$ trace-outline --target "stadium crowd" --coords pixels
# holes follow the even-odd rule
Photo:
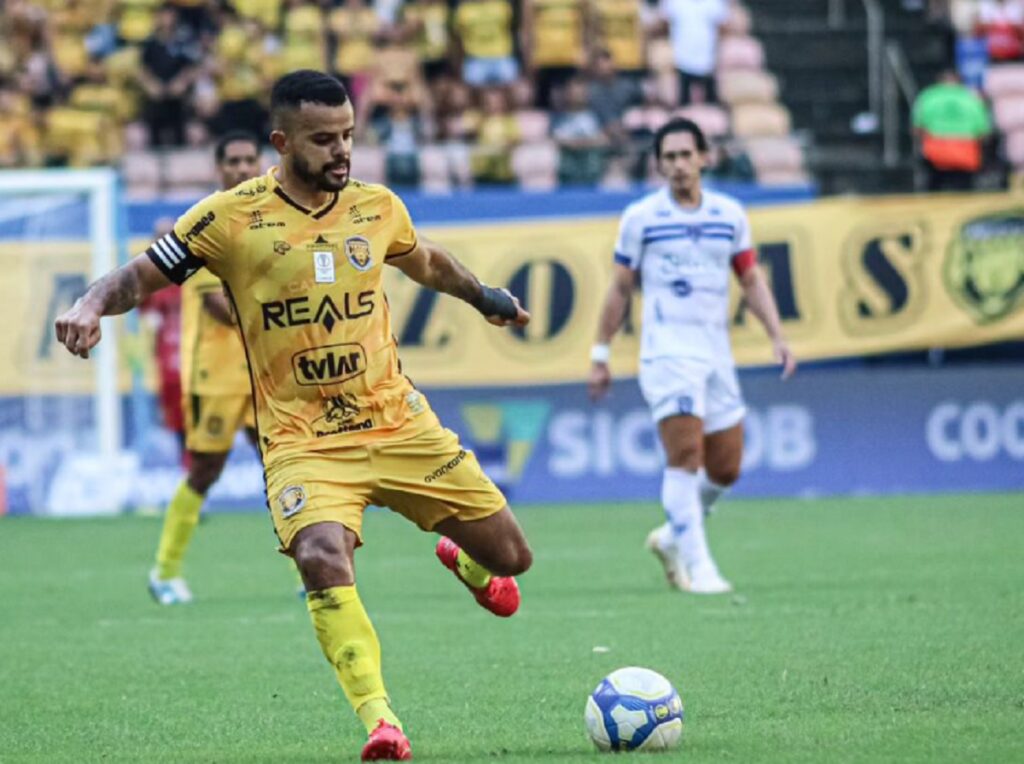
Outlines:
[[[445,187],[511,183],[540,188],[557,184],[627,184],[651,172],[647,148],[652,131],[680,109],[701,123],[714,139],[715,176],[752,181],[758,172],[732,128],[742,122],[775,139],[789,135],[788,115],[776,103],[777,85],[763,67],[763,54],[748,33],[750,17],[742,6],[722,0],[571,0],[289,0],[0,0],[0,132],[11,138],[0,145],[0,166],[87,166],[121,161],[131,189],[156,193],[174,190],[187,194],[207,185],[208,145],[218,135],[240,127],[266,136],[269,83],[286,71],[309,67],[333,72],[346,83],[357,109],[356,173],[403,186]],[[744,120],[735,110],[751,102],[775,112]],[[783,183],[801,170],[798,157],[780,178]],[[724,62],[737,75],[724,84],[718,66]]]

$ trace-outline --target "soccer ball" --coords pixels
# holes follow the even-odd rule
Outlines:
[[[585,720],[588,733],[595,745],[602,751],[663,751],[675,748],[681,740],[683,724],[683,704],[677,692],[666,678],[652,670],[636,667],[626,667],[614,671],[605,678],[588,698],[585,711]]]

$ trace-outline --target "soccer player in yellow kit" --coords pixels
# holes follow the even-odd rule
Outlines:
[[[219,478],[229,455],[236,432],[244,427],[253,443],[256,439],[253,406],[245,354],[231,308],[224,293],[221,281],[210,270],[202,269],[183,284],[181,318],[181,383],[186,448],[188,452],[188,473],[177,489],[166,510],[154,568],[150,571],[148,585],[150,593],[159,604],[167,605],[191,602],[192,595],[181,573],[183,559],[197,523],[206,494]],[[254,134],[233,130],[216,142],[214,156],[221,189],[227,190],[259,174],[259,142]]]
[[[271,92],[272,142],[282,161],[267,174],[202,200],[179,220],[174,230],[126,265],[99,280],[55,323],[57,338],[73,353],[85,358],[100,339],[100,316],[126,313],[151,293],[206,267],[225,282],[247,352],[271,516],[283,550],[294,558],[308,593],[307,601],[317,638],[347,697],[369,733],[362,760],[407,760],[412,749],[391,706],[381,676],[380,644],[355,587],[354,551],[359,544],[363,509],[371,503],[389,507],[423,528],[441,534],[436,555],[471,591],[479,603],[499,616],[512,615],[520,601],[515,576],[530,568],[531,550],[504,498],[452,432],[443,428],[423,396],[401,372],[382,284],[382,266],[392,265],[420,284],[465,300],[498,326],[527,324],[530,316],[508,292],[485,286],[441,247],[418,237],[403,202],[388,189],[348,178],[355,116],[345,89],[334,77],[303,69],[280,78]]]

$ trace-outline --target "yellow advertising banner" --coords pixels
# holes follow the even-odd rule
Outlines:
[[[768,273],[789,339],[801,361],[936,347],[957,347],[1024,338],[1024,196],[990,195],[840,199],[751,210],[750,217],[761,264]],[[420,386],[508,385],[581,381],[587,374],[589,353],[610,275],[617,218],[598,218],[423,228],[422,232],[447,246],[486,283],[507,287],[521,297],[535,319],[525,330],[501,330],[487,324],[467,305],[419,287],[388,268],[387,289],[405,371]],[[87,366],[61,351],[52,337],[53,318],[70,304],[87,283],[88,259],[84,243],[2,246],[6,274],[0,285],[3,316],[18,329],[0,335],[0,395],[88,391],[93,377]],[[734,286],[730,307],[736,358],[741,365],[770,363],[770,348],[758,323],[745,309]],[[625,329],[613,346],[613,370],[618,377],[635,374],[637,368],[639,299]],[[141,251],[148,241],[132,241],[132,251]]]

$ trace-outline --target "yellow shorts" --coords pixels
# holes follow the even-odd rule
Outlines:
[[[268,501],[275,529],[283,550],[288,550],[296,534],[305,527],[322,522],[337,522],[352,530],[362,542],[361,528],[363,513],[367,505],[387,506],[428,531],[444,518],[453,517],[467,521],[485,518],[502,510],[506,504],[505,496],[484,473],[473,453],[465,450],[454,433],[439,424],[409,439],[312,453],[268,468],[266,477]]]
[[[184,396],[186,447],[189,451],[205,453],[222,453],[230,451],[237,431],[243,427],[251,428],[255,426],[253,405],[251,395],[212,395],[202,396],[193,394]]]

